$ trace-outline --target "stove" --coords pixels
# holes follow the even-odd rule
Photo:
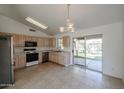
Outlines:
[[[34,49],[24,49],[24,51],[26,54],[26,66],[30,66],[38,64],[39,57],[39,53],[36,52],[36,49],[32,48]]]

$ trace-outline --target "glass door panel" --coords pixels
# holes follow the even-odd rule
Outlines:
[[[86,65],[85,56],[86,56],[85,53],[86,55],[85,50],[85,39],[81,37],[82,38],[75,38],[73,43],[74,49],[74,64],[76,65],[85,66]]]
[[[86,37],[86,66],[87,68],[101,72],[102,72],[102,38],[94,38],[90,39],[92,38],[88,39]]]

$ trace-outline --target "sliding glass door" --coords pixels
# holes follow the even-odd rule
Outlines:
[[[74,41],[74,45],[73,43],[74,47],[74,64],[82,66],[86,66],[86,60],[85,62],[86,58],[85,60],[86,55],[85,50],[85,38],[83,37],[81,38],[75,38]]]
[[[86,66],[87,68],[101,72],[102,72],[102,38],[89,38],[91,39],[86,38]]]
[[[86,67],[86,68],[97,71],[102,72],[102,35],[90,35],[92,36],[88,36],[77,38],[74,39],[74,45],[73,43],[74,47],[74,64]]]

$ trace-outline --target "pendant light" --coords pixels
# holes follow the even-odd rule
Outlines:
[[[60,27],[60,32],[70,32],[68,31],[73,32],[74,32],[74,25],[70,20],[70,4],[67,4],[67,16],[66,23],[65,27]]]

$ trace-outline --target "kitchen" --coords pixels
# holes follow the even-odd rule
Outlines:
[[[69,62],[68,56],[69,58],[69,54],[68,52],[64,51],[58,51],[56,48],[56,38],[52,37],[49,38],[28,36],[22,35],[12,35],[13,39],[14,53],[14,68],[15,70],[18,69],[26,67],[26,66],[28,59],[30,60],[33,56],[33,55],[27,55],[34,52],[35,54],[34,53],[34,60],[32,61],[30,62],[37,61],[38,61],[38,63],[37,62],[35,63],[37,64],[42,63],[42,61],[43,59],[43,62],[50,61],[55,62],[57,63],[57,62],[56,59],[57,61],[60,55],[60,58],[61,62],[58,62],[58,64],[65,65],[63,66],[69,65],[69,63],[65,64],[66,63],[62,63],[66,61],[64,61],[62,62],[61,58],[62,56],[63,58],[66,53],[67,53],[68,57],[67,58],[68,61],[67,62]],[[67,46],[69,42],[65,42],[64,41],[63,46],[67,47],[69,46]],[[67,36],[65,37],[63,37],[63,39],[68,39],[67,41],[69,41],[69,37],[67,38]],[[59,55],[58,57],[54,57],[55,54]],[[1,33],[1,35],[6,35],[5,33]],[[46,61],[45,61],[44,57],[47,57]],[[45,53],[49,53],[49,55],[47,54]],[[31,56],[32,56],[31,58],[30,56]],[[36,59],[35,57],[36,55]],[[46,56],[43,56],[44,55]],[[36,62],[33,63],[36,64],[34,63]]]
[[[47,62],[51,62],[62,65],[63,66],[69,66],[70,64],[70,53],[67,51],[57,50],[56,47],[56,40],[57,42],[56,38],[52,37],[37,37],[31,36],[21,35],[6,33],[0,33],[0,37],[6,37],[10,36],[12,38],[13,46],[12,44],[13,48],[13,63],[14,69],[15,71],[19,69],[24,69],[31,66],[36,65],[42,65],[42,64]],[[69,42],[64,42],[63,45],[63,46],[68,47],[67,45],[69,45]],[[69,39],[66,41],[69,41],[70,38],[67,36],[62,38],[65,39]],[[16,80],[15,81],[16,83]]]
[[[122,47],[122,33],[123,21],[120,21],[119,17],[120,17],[123,10],[123,5],[87,5],[89,13],[91,12],[92,16],[90,21],[87,12],[85,17],[79,16],[85,14],[81,11],[75,11],[75,9],[80,10],[84,9],[84,5],[72,5],[68,4],[62,5],[23,5],[0,5],[0,14],[1,12],[0,19],[0,47],[1,45],[0,52],[0,70],[0,84],[12,84],[16,86],[10,87],[12,86],[6,88],[123,88],[122,63],[122,57],[121,53],[123,48]],[[87,44],[83,44],[83,40],[80,44],[78,40],[74,42],[74,38],[94,37],[98,35],[102,35],[101,40],[104,40],[100,46],[102,46],[99,51],[103,50],[99,58],[99,54],[95,54],[90,50],[98,49],[94,43],[91,43],[94,47],[91,46],[87,47]],[[87,65],[83,66],[74,64],[74,57],[80,61],[80,63],[88,61],[93,64],[92,66],[97,66],[92,62],[98,62],[102,61],[102,66],[101,64],[102,71],[100,72],[92,70],[87,68]],[[86,28],[85,30],[82,19],[86,19],[89,24],[85,26],[89,26],[98,22],[97,27]],[[73,24],[70,19],[70,15],[68,15],[67,14],[68,19],[65,17],[67,12],[69,13],[69,8],[73,13],[75,20]],[[107,17],[102,18],[107,21],[101,20],[101,14],[107,14]],[[109,23],[109,19],[115,20],[115,17],[117,17],[118,21],[114,23],[113,21]],[[99,14],[99,20],[94,20],[98,14]],[[74,52],[74,47],[76,47],[76,55],[74,55],[75,51]],[[95,13],[91,11],[93,9],[96,11]],[[48,15],[53,9],[53,13]],[[97,82],[99,78],[102,82]],[[87,43],[87,40],[84,40],[84,43]],[[110,14],[114,17],[109,17]],[[35,10],[42,10],[40,12]],[[113,84],[117,82],[118,85]],[[67,7],[68,11],[65,12]],[[62,9],[62,15],[60,12]],[[112,10],[112,13],[108,12]],[[113,40],[116,43],[112,43]],[[110,82],[107,80],[110,79]],[[43,10],[47,9],[47,11]],[[58,11],[54,11],[55,9]],[[88,47],[88,51],[86,50]],[[94,42],[98,43],[97,41]]]

